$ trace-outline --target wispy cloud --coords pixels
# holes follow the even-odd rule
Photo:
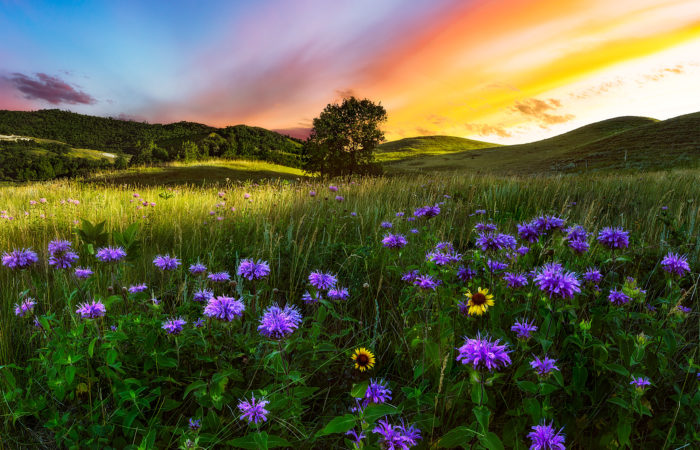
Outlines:
[[[80,104],[90,105],[96,103],[95,99],[87,93],[78,89],[59,78],[42,73],[36,73],[34,78],[21,73],[12,73],[7,79],[14,87],[15,89],[23,94],[24,98],[31,100],[42,100],[54,105],[67,104],[75,105]]]
[[[564,123],[574,119],[575,116],[571,114],[554,114],[555,111],[562,107],[561,101],[556,99],[549,99],[545,100],[534,98],[529,98],[516,102],[512,109],[514,111],[533,118],[539,123],[540,127],[546,128],[550,125]]]

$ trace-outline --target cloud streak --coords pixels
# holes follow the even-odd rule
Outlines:
[[[42,100],[54,105],[66,104],[73,105],[81,104],[90,105],[97,103],[95,99],[87,93],[78,89],[59,78],[42,73],[36,73],[34,78],[21,73],[13,73],[5,79],[18,91],[23,94],[24,98],[30,100]]]
[[[545,128],[551,125],[564,123],[574,119],[575,116],[571,114],[554,114],[553,112],[562,107],[561,101],[554,99],[549,99],[545,100],[534,98],[528,98],[515,103],[511,110],[532,118],[539,122],[540,127]]]

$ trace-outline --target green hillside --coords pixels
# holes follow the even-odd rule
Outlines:
[[[536,173],[623,169],[656,169],[697,164],[700,153],[700,112],[663,121],[641,117],[620,117],[591,124],[548,139],[526,144],[467,150],[447,154],[412,157],[390,162],[385,166],[392,172],[441,170],[482,171],[509,173]]]
[[[402,139],[381,144],[377,149],[376,154],[377,161],[382,163],[419,157],[448,154],[473,149],[477,149],[493,147],[497,147],[500,145],[491,143],[450,136],[422,136]]]

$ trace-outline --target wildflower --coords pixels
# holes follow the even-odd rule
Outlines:
[[[119,247],[106,247],[98,249],[96,254],[96,258],[102,262],[108,263],[117,262],[126,257],[126,253],[123,248]]]
[[[193,295],[193,301],[199,302],[206,301],[214,297],[214,292],[206,289],[201,289],[203,290],[196,291]]]
[[[337,282],[337,277],[329,273],[316,272],[312,272],[308,278],[310,284],[315,288],[319,290],[327,290],[335,286]]]
[[[244,199],[250,199],[251,195],[248,193],[244,193]]]
[[[486,338],[482,338],[479,333],[476,338],[465,338],[465,344],[458,348],[459,354],[456,359],[463,364],[471,364],[475,370],[486,369],[490,371],[496,369],[503,368],[511,364],[511,360],[508,354],[509,350],[506,344],[500,344],[499,338],[494,341]]]
[[[286,305],[283,309],[276,305],[270,305],[264,312],[260,320],[260,324],[257,330],[263,335],[275,339],[280,339],[288,336],[298,327],[302,319],[301,313],[294,305]]]
[[[645,377],[633,377],[630,383],[630,385],[634,385],[635,389],[639,391],[644,391],[647,387],[651,385],[651,383],[649,379]]]
[[[83,268],[79,267],[77,268],[76,268],[74,273],[75,273],[76,278],[81,279],[86,279],[93,275],[94,272],[89,268]]]
[[[269,402],[269,401],[262,399],[256,400],[253,394],[251,401],[245,400],[240,400],[238,406],[241,413],[240,419],[245,419],[250,423],[254,423],[257,425],[261,420],[266,422],[269,411],[264,408]]]
[[[413,284],[413,283],[419,275],[419,270],[416,269],[405,273],[402,276],[401,280],[408,283]]]
[[[530,365],[536,372],[540,377],[545,377],[549,375],[553,370],[559,370],[559,368],[555,365],[557,361],[545,355],[543,359],[541,359],[535,356],[533,360],[530,363]]]
[[[49,265],[54,266],[60,269],[67,269],[71,267],[73,263],[79,259],[79,257],[75,252],[71,251],[71,242],[63,240],[55,240],[48,243],[48,250],[50,255],[49,260]]]
[[[348,431],[344,434],[347,436],[351,436],[352,440],[355,444],[355,445],[359,447],[360,443],[361,445],[362,440],[366,438],[366,436],[362,430],[359,434],[353,429]]]
[[[339,195],[335,197],[335,200],[339,202],[343,202],[344,201],[344,197]]]
[[[583,227],[579,225],[575,225],[564,230],[567,234],[567,240],[572,241],[586,241],[589,235]]]
[[[355,363],[353,367],[361,372],[372,369],[374,366],[376,361],[375,356],[371,351],[363,347],[355,349],[355,350],[351,357],[351,358]]]
[[[307,304],[315,304],[319,302],[322,298],[321,294],[317,292],[312,295],[307,290],[302,296],[302,301]]]
[[[521,246],[515,251],[521,256],[526,254],[529,252],[529,248],[525,246]]]
[[[219,272],[215,273],[211,273],[208,275],[208,279],[213,282],[218,283],[224,283],[230,281],[230,276],[228,272]]]
[[[137,285],[133,285],[128,288],[128,292],[131,293],[138,293],[143,292],[147,290],[147,285],[145,284],[141,284]]]
[[[519,322],[515,322],[513,326],[511,327],[511,331],[515,332],[517,338],[523,340],[527,340],[531,337],[531,333],[537,331],[538,327],[534,325],[534,321],[530,322],[523,320]]]
[[[114,332],[118,330],[118,327],[115,325],[111,325],[110,328],[110,330]]]
[[[564,225],[565,221],[562,219],[552,215],[545,215],[537,218],[532,222],[535,226],[540,234],[544,234],[551,231],[559,229]]]
[[[491,273],[506,269],[508,266],[508,264],[495,260],[488,259],[486,264]]]
[[[536,272],[534,278],[534,282],[538,285],[539,289],[547,293],[549,297],[556,296],[563,298],[572,298],[576,293],[580,292],[580,282],[577,275],[572,272],[566,272],[560,264],[556,263],[550,263],[545,265]]]
[[[469,300],[465,301],[464,300],[460,300],[457,305],[459,313],[464,316],[469,316],[469,310],[470,308],[469,304]]]
[[[506,280],[508,287],[513,288],[519,288],[527,285],[528,281],[526,275],[522,273],[518,273],[506,272],[504,275],[504,280]]]
[[[611,249],[616,249],[627,248],[629,244],[629,232],[625,231],[621,228],[605,227],[599,233],[597,239],[601,244]]]
[[[30,249],[16,249],[9,253],[5,252],[2,257],[2,264],[11,269],[25,269],[38,262],[38,255]]]
[[[581,254],[587,252],[589,248],[589,244],[585,241],[574,240],[568,242],[568,246],[572,249],[577,253]]]
[[[673,308],[672,312],[675,312],[681,315],[685,315],[689,314],[692,310],[691,308],[678,304]]]
[[[561,429],[557,432],[553,427],[551,422],[549,425],[543,422],[539,425],[533,426],[531,431],[527,436],[532,440],[531,450],[565,450],[566,447],[564,446],[565,436],[561,433]]]
[[[336,192],[338,191],[338,187],[333,185],[331,185],[327,188],[332,192]]]
[[[268,263],[265,261],[259,260],[256,262],[251,259],[243,259],[240,263],[237,271],[238,275],[243,277],[250,281],[258,280],[267,277],[270,273],[270,269]]]
[[[163,271],[169,271],[176,270],[182,263],[175,257],[170,257],[170,255],[165,255],[163,256],[159,255],[153,260],[153,264],[159,269]]]
[[[83,318],[91,319],[104,316],[106,312],[106,308],[102,302],[93,300],[92,303],[87,302],[80,304],[76,312],[78,314]]]
[[[327,293],[328,298],[332,300],[347,300],[349,297],[349,293],[348,289],[343,287],[341,288],[336,287],[328,290]]]
[[[198,318],[193,324],[194,327],[197,328],[201,328],[203,327],[205,323],[203,318]]]
[[[632,299],[623,292],[612,289],[609,293],[608,299],[612,303],[619,306],[623,305],[629,302]]]
[[[403,217],[405,215],[404,212],[397,212],[396,215],[396,217]]]
[[[491,232],[486,232],[488,233],[483,233],[478,236],[476,241],[476,245],[481,248],[482,251],[497,251],[503,249],[505,242],[501,238],[502,235]]]
[[[490,231],[496,231],[497,227],[495,224],[491,223],[486,223],[480,222],[475,225],[475,230],[482,233]]]
[[[482,315],[487,311],[489,306],[494,306],[493,294],[489,294],[488,289],[482,289],[480,286],[477,291],[478,292],[472,293],[468,290],[465,295],[468,299],[468,304],[469,308],[468,315]]]
[[[466,267],[460,266],[457,271],[457,278],[461,281],[465,283],[470,280],[476,275],[476,271],[475,271],[469,267]]]
[[[413,234],[418,234],[419,232],[419,230],[415,228],[414,228],[409,231]]]
[[[481,209],[477,209],[476,211],[475,209],[474,215],[484,215],[488,212],[485,210]]]
[[[384,419],[380,419],[377,426],[372,429],[372,433],[379,434],[382,447],[388,450],[406,450],[416,445],[421,438],[420,430],[412,425],[408,427],[401,425],[392,426],[389,422]]]
[[[392,392],[389,388],[387,383],[382,379],[378,380],[370,379],[363,401],[363,408],[371,404],[380,404],[392,399]]]
[[[195,276],[203,274],[207,270],[206,266],[200,263],[198,263],[190,265],[189,270],[190,274],[195,275]]]
[[[686,273],[690,271],[690,267],[687,259],[685,256],[681,256],[670,251],[663,259],[661,262],[661,266],[663,270],[673,275],[677,275],[679,277],[683,277]]]
[[[440,212],[440,208],[437,204],[433,206],[424,206],[419,208],[414,211],[414,217],[420,217],[431,218],[437,216]]]
[[[25,317],[27,314],[32,312],[37,302],[32,298],[27,298],[19,304],[15,304],[15,315],[18,317]]]
[[[201,419],[198,419],[190,418],[188,423],[190,430],[195,431],[199,430],[201,426]]]
[[[587,269],[585,273],[583,275],[583,280],[588,283],[596,284],[600,282],[602,279],[602,275],[598,269],[593,267]]]
[[[399,249],[405,247],[407,244],[407,240],[404,235],[398,234],[388,234],[383,237],[382,243],[386,248],[395,249]]]
[[[393,227],[393,225],[391,222],[387,221],[383,221],[382,223],[381,221],[380,227],[385,229],[389,229]]]
[[[168,320],[162,324],[162,328],[167,331],[168,334],[178,335],[182,331],[183,327],[187,322],[181,318],[172,319]]]
[[[438,286],[440,284],[439,280],[434,279],[431,275],[419,275],[414,279],[413,284],[419,288],[425,290],[435,290]]]
[[[231,322],[236,318],[242,316],[245,306],[242,301],[231,297],[220,296],[218,297],[213,297],[208,299],[208,302],[204,309],[203,314],[209,317]]]

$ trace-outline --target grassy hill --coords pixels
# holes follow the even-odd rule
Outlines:
[[[388,162],[385,167],[392,172],[441,170],[480,171],[511,173],[532,173],[565,172],[592,170],[645,169],[659,169],[671,167],[685,167],[697,165],[700,153],[700,112],[663,121],[641,117],[619,117],[591,124],[548,139],[526,144],[476,149],[469,148],[438,155],[418,155]],[[398,152],[402,151],[399,146],[391,145]]]
[[[461,152],[465,150],[496,147],[501,145],[451,136],[422,136],[402,139],[381,144],[377,149],[376,154],[377,161],[383,163],[419,157],[440,155]]]

